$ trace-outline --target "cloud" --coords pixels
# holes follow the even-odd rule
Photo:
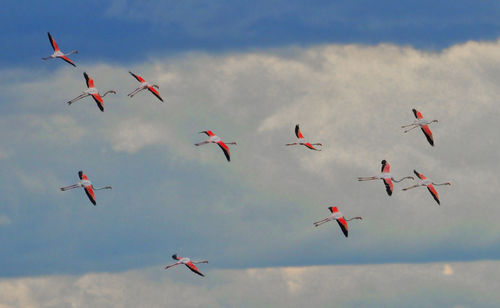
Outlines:
[[[238,270],[207,270],[205,279],[195,276],[185,268],[175,268],[168,271],[161,270],[163,266],[119,273],[92,273],[75,276],[53,276],[0,279],[0,302],[3,307],[65,307],[69,306],[82,307],[131,307],[144,306],[153,307],[166,306],[195,307],[302,307],[306,306],[321,307],[332,305],[346,307],[413,307],[417,306],[482,307],[494,306],[500,299],[497,290],[500,286],[497,279],[499,272],[498,261],[452,263],[458,269],[456,277],[443,276],[436,270],[447,263],[410,264],[358,265],[294,267],[284,267]]]
[[[500,209],[490,206],[498,200],[499,165],[497,89],[499,42],[491,42],[468,42],[434,54],[396,45],[328,45],[212,55],[194,52],[129,66],[82,63],[101,90],[116,89],[119,95],[105,97],[105,113],[100,112],[90,97],[69,107],[63,103],[78,94],[85,85],[80,72],[61,69],[48,76],[34,72],[19,72],[12,85],[3,92],[11,112],[0,115],[3,145],[17,155],[0,161],[3,170],[0,190],[9,217],[15,217],[18,237],[7,242],[5,275],[49,274],[56,272],[117,271],[156,263],[176,251],[223,258],[228,261],[218,266],[234,268],[351,263],[418,262],[489,259],[497,259],[499,231],[495,221]],[[382,182],[356,182],[358,176],[378,175],[381,159],[389,160],[394,177],[409,175],[415,169],[437,182],[452,181],[452,187],[438,187],[442,206],[438,206],[424,187],[402,193],[403,184],[397,185],[393,197],[387,197]],[[75,180],[77,170],[85,170],[96,184],[113,185],[111,192],[97,194],[98,207],[90,207],[82,192],[62,193],[56,189]],[[363,222],[351,222],[349,238],[345,239],[334,222],[313,229],[312,222],[328,215],[329,205],[337,205],[346,216],[363,216]],[[404,134],[399,127],[414,120],[411,108],[418,108],[427,118],[440,120],[432,126],[436,146],[431,148],[419,130]],[[131,99],[124,96],[138,85],[126,71],[131,70],[160,85],[160,92],[167,102],[162,104],[146,91]],[[221,151],[214,144],[196,148],[193,144],[205,138],[197,132],[208,129],[238,145],[231,148],[232,161],[227,163]],[[283,146],[294,139],[293,127],[298,123],[307,139],[324,143],[323,152]],[[286,287],[300,293],[303,285],[300,273]],[[70,257],[60,260],[56,258],[67,253]],[[40,232],[25,233],[33,228]],[[31,77],[24,82],[23,74]]]
[[[443,270],[443,274],[449,276],[454,274],[453,268],[452,268],[450,264],[445,264]]]
[[[10,218],[5,215],[0,215],[0,226],[3,225],[7,225],[11,223],[11,222]]]

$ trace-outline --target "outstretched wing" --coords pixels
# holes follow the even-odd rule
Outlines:
[[[84,72],[84,76],[86,81],[87,87],[90,88],[94,87],[94,82],[92,78],[90,78],[86,72]]]
[[[425,175],[419,173],[415,170],[414,171],[415,175],[421,179],[422,180],[428,179],[424,176]]]
[[[297,137],[297,138],[301,139],[305,138],[304,137],[301,132],[299,126],[299,125],[298,123],[295,127],[295,133]]]
[[[92,94],[92,96],[100,110],[103,112],[104,112],[104,108],[103,101],[102,97],[97,93],[96,94]]]
[[[185,264],[190,270],[199,275],[204,277],[204,276],[192,262],[191,261]]]
[[[138,81],[142,83],[142,82],[146,82],[145,81],[141,76],[135,74],[130,71],[128,72]]]
[[[96,205],[96,201],[94,192],[91,186],[86,186],[88,187],[84,187],[84,190],[89,199],[93,205]]]
[[[58,51],[59,49],[55,41],[52,37],[50,33],[48,31],[48,34],[49,40],[54,51]]]
[[[214,136],[213,132],[209,130],[200,132],[201,133],[205,133],[206,135],[212,137],[210,136]]]
[[[339,211],[337,206],[335,206],[327,208],[329,209],[331,213],[335,213]]]
[[[163,102],[163,100],[160,95],[158,91],[154,88],[152,86],[148,86],[148,90],[154,95],[161,101]]]
[[[75,68],[76,66],[68,57],[64,56],[63,56],[58,57],[70,64],[74,66]]]
[[[431,145],[432,146],[434,146],[433,136],[431,131],[428,125],[425,125],[421,127],[422,131],[426,137],[426,138]]]
[[[416,109],[412,109],[412,110],[414,114],[417,119],[423,119],[423,114],[422,116],[421,112],[417,111]]]
[[[390,165],[386,160],[382,160],[381,164],[382,164],[381,168],[381,172],[386,173],[390,173]]]
[[[436,202],[437,202],[439,206],[440,204],[439,197],[437,192],[435,188],[432,184],[428,184],[430,185],[427,185],[427,187],[429,191],[433,197]]]
[[[87,176],[83,173],[84,172],[80,170],[78,173],[80,180],[88,180]]]
[[[227,159],[227,161],[230,161],[230,152],[228,146],[222,141],[217,142],[218,146],[219,145]]]
[[[337,219],[337,221],[342,231],[346,238],[348,237],[348,226],[346,220],[345,221],[344,217],[340,217],[342,218]]]
[[[384,178],[383,180],[385,185],[386,191],[389,196],[391,196],[393,191],[393,184],[391,179],[389,178]]]
[[[321,150],[317,149],[312,145],[308,142],[304,144],[305,146],[312,150],[320,151]]]

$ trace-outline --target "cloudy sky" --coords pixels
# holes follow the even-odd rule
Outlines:
[[[235,4],[229,1],[196,2],[88,1],[83,4],[11,2],[0,11],[2,53],[0,61],[0,245],[0,306],[116,306],[138,306],[137,300],[154,307],[166,302],[198,307],[290,306],[317,301],[318,307],[336,301],[342,306],[421,306],[422,302],[447,307],[492,306],[499,302],[500,231],[498,227],[499,147],[500,9],[497,3],[454,1],[433,2],[375,1],[304,4],[297,1],[258,1]],[[358,182],[356,177],[378,175],[382,158],[390,162],[393,177],[408,176],[415,169],[438,183],[449,181],[453,185],[438,187],[442,206],[438,206],[424,187],[401,192],[413,182],[398,183],[392,198],[386,195],[382,182]],[[96,192],[98,207],[93,207],[81,191],[60,192],[57,188],[77,182],[77,170],[84,170],[96,186],[113,185],[113,190]],[[85,90],[84,71],[90,74],[100,91],[115,89],[119,94],[106,96],[103,114],[88,97],[70,106],[64,103]],[[199,267],[207,276],[204,280],[181,268],[162,271],[173,253],[211,261]],[[413,122],[412,107],[421,111],[426,118],[440,120],[431,126],[436,144],[432,148],[418,129],[405,134],[399,126]],[[348,217],[363,216],[364,220],[351,222],[348,240],[333,222],[314,229],[312,222],[326,217],[334,204]],[[78,49],[75,68],[59,60],[41,61],[52,52],[45,32],[50,31],[63,51]],[[193,146],[206,137],[197,132],[209,129],[237,146],[231,146],[232,161],[228,163],[216,145]],[[159,85],[165,104],[146,92],[131,99],[125,95],[139,86],[129,70]],[[324,143],[321,153],[283,145],[294,140],[293,127],[299,122],[307,140]],[[120,291],[142,287],[135,296]]]

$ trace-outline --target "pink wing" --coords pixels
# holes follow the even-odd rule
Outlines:
[[[103,101],[100,95],[98,94],[92,94],[92,96],[100,110],[103,112],[104,112],[104,108]]]
[[[437,203],[440,205],[439,197],[437,192],[433,185],[432,184],[428,184],[430,185],[427,185],[427,187],[429,191]]]
[[[418,111],[416,109],[412,109],[412,110],[414,114],[417,119],[423,119],[423,115]]]
[[[217,143],[223,151],[228,161],[230,161],[230,152],[228,146],[222,141],[221,141],[217,142]]]
[[[422,180],[428,179],[424,176],[424,175],[419,173],[415,170],[414,171],[415,175],[416,175]]]
[[[159,100],[163,102],[163,100],[160,95],[158,91],[154,88],[152,86],[148,86],[148,90],[156,96]]]
[[[337,206],[333,206],[335,207],[331,207],[327,208],[332,212],[330,213],[335,213],[339,211]]]
[[[199,275],[204,277],[204,276],[192,262],[191,261],[185,264],[190,270]]]
[[[50,33],[48,31],[48,34],[49,40],[54,50],[54,51],[58,51],[59,49],[55,41],[52,37]]]
[[[380,163],[382,164],[381,171],[381,172],[386,173],[390,173],[390,164],[385,160],[384,160]]]
[[[145,82],[145,80],[140,76],[133,73],[129,71],[130,74],[135,78],[136,78],[136,80],[142,83],[143,82]]]
[[[305,138],[304,137],[301,132],[299,128],[299,124],[297,124],[295,128],[295,133],[297,137],[297,138],[301,139]]]
[[[305,146],[309,148],[310,149],[318,151],[320,150],[317,149],[309,143],[305,143]]]
[[[86,193],[86,194],[94,206],[95,204],[96,206],[96,201],[94,192],[91,186],[86,186],[88,187],[84,187],[84,189]]]
[[[61,56],[59,57],[68,63],[76,67],[76,66],[68,57],[64,56]]]
[[[386,189],[388,195],[391,196],[393,191],[393,184],[391,179],[389,178],[385,178],[383,179]]]
[[[431,145],[432,146],[434,145],[433,136],[431,131],[428,125],[425,125],[421,127],[421,128],[423,132],[426,137],[426,138]]]
[[[348,226],[346,220],[345,221],[344,217],[340,217],[342,218],[337,219],[337,221],[342,231],[346,238],[347,236],[348,238]]]

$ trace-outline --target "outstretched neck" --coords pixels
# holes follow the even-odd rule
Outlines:
[[[96,190],[101,190],[108,189],[112,189],[112,187],[110,186],[103,186],[105,187],[95,188],[93,189]]]
[[[397,180],[393,178],[391,179],[395,182],[398,183],[406,179],[412,179],[413,181],[414,177],[410,176],[405,176],[407,177],[404,177],[399,180]]]
[[[451,185],[451,183],[450,182],[447,182],[443,183],[432,183],[433,185],[438,186],[447,185]]]
[[[107,91],[103,94],[100,96],[104,97],[108,94],[110,93],[115,94],[116,94],[116,91],[112,90],[109,90]]]
[[[362,217],[358,216],[357,217],[349,218],[351,219],[346,219],[346,221],[357,220],[355,219],[359,220],[362,220]]]

